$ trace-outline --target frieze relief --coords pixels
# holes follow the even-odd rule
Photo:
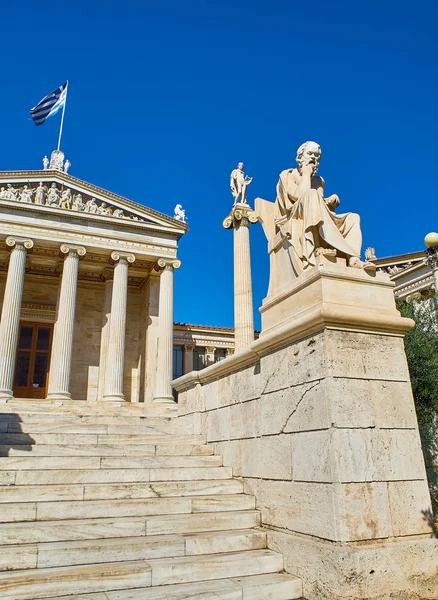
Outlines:
[[[103,201],[98,200],[94,197],[75,192],[69,188],[58,188],[55,182],[45,186],[41,181],[39,184],[27,184],[17,188],[10,184],[0,187],[0,199],[11,200],[17,202],[62,209],[92,214],[142,222],[147,221],[135,215]]]

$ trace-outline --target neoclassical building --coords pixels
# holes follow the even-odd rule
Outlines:
[[[0,301],[2,305],[0,328],[0,400],[7,401],[10,397],[24,398],[124,402],[168,402],[172,400],[173,320],[173,271],[181,265],[177,257],[178,241],[188,228],[186,224],[69,175],[63,168],[63,153],[54,151],[51,162],[41,171],[0,172]]]

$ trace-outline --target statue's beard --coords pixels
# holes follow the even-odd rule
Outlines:
[[[299,167],[305,166],[309,164],[313,164],[313,169],[312,176],[316,175],[317,172],[319,167],[319,161],[315,161],[315,159],[310,157],[306,159],[301,159],[299,163]]]

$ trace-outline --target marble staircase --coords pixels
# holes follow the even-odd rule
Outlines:
[[[289,600],[302,598],[301,580],[283,572],[283,557],[266,548],[266,533],[260,526],[260,513],[255,509],[255,497],[243,494],[243,485],[201,437],[179,431],[176,418],[145,414],[143,407],[129,405],[120,407],[71,403],[61,406],[41,402],[13,401],[0,407],[0,599],[5,600],[34,600],[46,598],[69,600],[214,600]]]

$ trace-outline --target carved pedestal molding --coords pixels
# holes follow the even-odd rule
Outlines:
[[[50,368],[50,372],[47,399],[55,400],[71,399],[71,395],[69,390],[70,384],[72,352],[77,286],[79,260],[86,255],[85,247],[66,244],[62,244],[60,248],[60,254],[65,256],[63,267],[56,322],[54,328]]]
[[[110,325],[113,282],[114,270],[110,268],[105,268],[100,277],[105,286],[102,319],[101,341],[100,350],[99,366],[98,383],[97,400],[102,401],[104,396],[105,376],[107,360],[109,339]]]
[[[127,298],[128,286],[128,272],[129,264],[135,263],[135,256],[131,253],[123,253],[115,251],[111,253],[111,260],[115,263],[112,294],[108,345],[108,349],[106,361],[107,368],[105,370],[104,401],[117,402],[125,401],[123,390],[124,364],[126,321]]]
[[[27,251],[32,249],[34,242],[29,239],[13,237],[7,237],[6,245],[11,251],[6,284],[4,295],[2,313],[0,324],[0,400],[7,400],[13,397],[13,386],[14,370],[17,347],[23,288]]]
[[[248,347],[254,340],[254,323],[252,293],[251,264],[250,257],[249,224],[257,222],[257,217],[248,204],[236,204],[223,222],[223,226],[227,229],[234,229],[234,311],[235,345],[236,352]]]
[[[177,259],[160,258],[157,262],[157,266],[162,269],[160,280],[159,313],[159,330],[158,339],[157,368],[155,386],[154,402],[173,402],[172,388],[171,383],[173,376],[173,333],[174,277],[174,269],[179,268],[182,263]]]

